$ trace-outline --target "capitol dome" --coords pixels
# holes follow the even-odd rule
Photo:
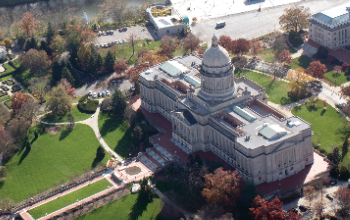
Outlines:
[[[212,39],[212,46],[208,49],[207,49],[203,55],[203,60],[202,62],[203,70],[209,73],[219,74],[220,73],[225,72],[230,69],[231,63],[231,61],[228,53],[224,48],[219,45],[218,44],[218,40],[216,36],[214,35]]]

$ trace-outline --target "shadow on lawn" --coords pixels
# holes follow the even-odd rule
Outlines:
[[[28,155],[31,150],[31,146],[27,145],[26,144],[25,150],[20,159],[18,163],[19,166]]]
[[[128,156],[129,149],[131,145],[131,130],[129,127],[126,132],[124,134],[122,138],[118,143],[114,150],[114,151],[122,157],[127,158]]]
[[[147,208],[148,204],[152,202],[152,201],[147,202],[143,200],[142,201],[139,197],[139,195],[135,203],[132,207],[128,217],[129,220],[138,220],[141,215],[142,217],[143,212],[147,210]]]
[[[62,130],[59,140],[60,141],[61,141],[67,137],[72,131],[72,129],[66,129]]]
[[[100,130],[100,133],[102,137],[103,137],[109,133],[114,131],[114,130],[118,129],[123,122],[124,121],[120,118],[118,118],[110,113],[108,116],[104,114],[103,116],[106,117],[108,117],[107,121],[106,119]]]

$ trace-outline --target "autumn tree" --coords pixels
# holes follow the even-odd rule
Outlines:
[[[60,85],[56,87],[53,87],[51,91],[48,95],[46,106],[48,110],[52,111],[52,114],[54,117],[59,116],[65,115],[66,113],[70,111],[71,107],[71,97],[66,93],[65,88],[61,85]]]
[[[311,205],[312,200],[316,198],[317,194],[316,193],[315,187],[311,185],[309,185],[304,188],[303,193],[306,199],[309,201],[310,205]]]
[[[21,92],[18,92],[14,93],[11,97],[10,102],[11,100],[11,108],[14,110],[20,109],[22,107],[23,103],[24,103],[30,100],[31,98],[28,94],[24,94]]]
[[[349,212],[350,208],[350,189],[347,187],[339,187],[337,191],[335,191],[333,195],[335,204],[342,210],[346,212]]]
[[[5,198],[0,201],[0,206],[2,210],[6,212],[6,211],[10,211],[12,207],[13,208],[15,206],[16,202],[9,198]]]
[[[59,35],[55,35],[50,45],[49,46],[54,56],[59,54],[65,51],[66,47],[65,49],[66,44],[65,40]]]
[[[34,96],[40,100],[40,103],[43,103],[44,98],[47,93],[50,89],[49,79],[48,81],[48,79],[44,77],[39,77],[41,78],[33,78],[28,81],[29,83],[29,89]]]
[[[27,130],[30,126],[30,122],[27,120],[21,117],[17,117],[19,118],[15,118],[11,119],[9,123],[6,128],[12,138],[13,138],[14,142],[17,142],[25,137]]]
[[[279,23],[281,27],[288,31],[294,30],[297,33],[299,31],[308,27],[308,20],[311,15],[310,13],[310,9],[307,7],[302,6],[298,5],[294,5],[290,8],[288,8],[284,9],[284,13],[279,17]]]
[[[232,53],[238,55],[239,57],[249,52],[250,48],[250,44],[248,40],[241,38],[240,39],[234,40],[232,41],[231,50]]]
[[[138,80],[139,76],[139,72],[138,69],[137,69],[133,67],[131,67],[127,72],[126,74],[129,78],[131,82],[136,82],[134,81]]]
[[[262,46],[262,42],[259,40],[255,38],[253,38],[250,42],[250,47],[252,52],[255,58],[257,54],[262,52],[263,50]]]
[[[190,50],[191,54],[192,54],[192,53],[198,46],[200,42],[199,38],[194,35],[191,33],[189,33],[183,40],[183,47],[185,51],[186,51]]]
[[[283,65],[292,63],[292,58],[290,53],[289,50],[284,49],[278,56],[278,61],[282,63],[283,63]]]
[[[341,95],[344,97],[346,97],[350,96],[350,85],[345,85],[347,86],[342,86],[340,90]]]
[[[285,36],[282,34],[277,34],[275,39],[273,43],[273,49],[274,47],[277,51],[277,53],[281,53],[282,51],[286,49],[287,50],[289,49]]]
[[[116,73],[119,74],[123,73],[124,71],[128,69],[128,65],[126,60],[120,59],[118,59],[115,63],[113,68]]]
[[[327,70],[326,66],[319,61],[315,61],[311,62],[309,67],[305,70],[305,72],[316,78],[320,78],[318,79],[324,78],[324,74],[328,71]]]
[[[46,52],[42,50],[38,51],[35,49],[30,49],[30,50],[20,57],[20,59],[25,69],[30,69],[30,72],[32,75],[41,76],[47,73],[52,63],[48,56]]]
[[[237,171],[224,171],[222,167],[215,170],[214,173],[210,173],[204,176],[205,182],[204,188],[201,195],[205,198],[208,203],[215,204],[223,207],[227,211],[232,211],[236,207],[236,203],[240,197],[240,183],[241,179]]]
[[[224,48],[228,51],[232,50],[231,49],[232,39],[228,36],[223,35],[221,36],[220,37],[218,41],[218,44]]]
[[[289,96],[291,97],[300,98],[300,99],[305,97],[308,96],[309,92],[307,90],[307,84],[313,80],[311,77],[304,73],[303,69],[302,68],[298,68],[294,71],[289,71],[287,72],[287,76],[290,80],[289,85],[290,89],[288,93]]]
[[[135,46],[139,39],[141,39],[134,33],[133,33],[129,34],[129,35],[128,39],[127,39],[129,43],[133,50],[132,55],[136,54],[135,53]]]
[[[78,59],[79,60],[78,62],[79,66],[82,70],[87,71],[89,64],[90,57],[91,55],[91,51],[88,45],[83,42],[82,44],[81,42],[79,49],[77,53]]]
[[[314,203],[313,204],[312,208],[316,216],[317,216],[320,220],[322,216],[324,211],[326,208],[322,201],[317,201]]]
[[[33,14],[30,12],[25,12],[21,21],[21,27],[23,31],[26,35],[27,36],[31,36],[35,34],[35,27],[40,24],[40,21],[36,21]]]
[[[89,44],[94,43],[92,44],[96,43],[97,38],[97,34],[90,29],[83,28],[80,32],[80,41],[88,44],[89,42]]]
[[[9,121],[11,116],[10,113],[5,107],[1,106],[0,107],[0,125],[3,125],[8,122],[8,119]]]
[[[297,220],[301,219],[301,215],[291,211],[292,212],[285,212],[281,209],[283,208],[283,203],[276,197],[273,201],[269,202],[263,199],[258,195],[259,196],[255,197],[252,205],[252,208],[249,208],[250,212],[250,213],[253,217],[254,220],[275,220],[284,219],[293,220]]]
[[[69,95],[71,97],[75,97],[76,94],[74,86],[73,88],[72,86],[68,80],[64,78],[62,78],[59,83],[58,85],[63,86],[67,95]]]
[[[337,84],[336,83],[336,79],[339,77],[342,72],[342,66],[336,65],[335,64],[333,71],[333,76],[335,80],[335,87]]]
[[[31,99],[28,101],[23,103],[20,109],[17,110],[16,113],[19,117],[21,117],[30,122],[31,125],[34,122],[32,121],[36,119],[36,116],[40,108],[40,107],[39,103]]]
[[[167,56],[168,57],[172,57],[172,53],[177,49],[178,45],[176,41],[175,42],[175,38],[168,35],[165,35],[161,40],[161,51],[159,51],[159,54],[163,54]]]
[[[13,41],[12,40],[8,38],[4,38],[4,39],[1,44],[1,46],[3,46],[7,48],[8,49],[12,47]]]

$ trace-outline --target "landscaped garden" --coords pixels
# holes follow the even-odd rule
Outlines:
[[[77,105],[74,105],[68,113],[63,116],[57,116],[55,117],[50,113],[42,117],[42,121],[53,123],[65,122],[69,121],[67,119],[68,114],[72,114],[76,122],[85,120],[92,116],[93,113],[90,113],[82,112],[79,110]]]
[[[128,123],[122,119],[119,118],[108,113],[102,112],[100,112],[98,120],[98,124],[101,135],[110,148],[114,149],[115,152],[123,158],[127,158],[128,156],[128,150],[132,142],[131,134],[131,130],[129,127]]]
[[[339,114],[334,108],[327,104],[326,110],[324,109],[324,105],[323,101],[317,101],[315,106],[310,102],[292,109],[292,113],[306,121],[312,125],[312,130],[314,134],[312,137],[313,145],[321,151],[327,154],[331,153],[333,148],[341,146],[344,142],[346,135],[349,134],[349,130],[348,126],[349,124],[346,119]],[[349,162],[349,155],[344,157],[343,165],[347,165]]]
[[[56,199],[37,207],[34,209],[28,211],[32,216],[33,218],[37,219],[41,217],[45,216],[46,212],[48,214],[58,210],[76,202],[77,200],[81,200],[107,189],[113,185],[106,179],[103,179],[88,185],[78,190],[72,192]]]
[[[5,165],[8,170],[8,174],[5,180],[0,182],[0,198],[9,198],[17,202],[51,188],[56,185],[61,184],[78,175],[80,175],[85,171],[90,170],[96,156],[97,149],[100,145],[92,129],[86,125],[77,124],[74,130],[68,130],[63,127],[55,132],[51,131],[44,132],[48,127],[41,124],[31,128],[28,132],[31,148],[25,147],[14,155]],[[110,159],[110,155],[106,151],[106,155],[100,164],[105,164],[108,159]],[[35,129],[39,136],[35,139],[34,133]]]
[[[288,96],[289,85],[287,82],[281,81],[276,78],[274,81],[273,77],[268,76],[258,73],[251,71],[242,71],[240,74],[241,77],[244,76],[249,79],[253,81],[266,89],[266,92],[269,96],[268,100],[274,103],[279,104],[287,104],[291,102],[289,97]],[[238,73],[235,73],[236,77],[238,77]]]
[[[129,215],[131,212],[133,206],[136,202],[138,194],[129,194],[111,203],[105,205],[84,215],[77,218],[77,220],[85,220],[106,219],[129,219]],[[142,210],[134,210],[136,211],[140,211],[141,214],[138,219],[141,220],[178,220],[183,216],[178,216],[178,214],[171,213],[171,210],[168,206],[169,210],[163,214],[162,208],[163,210],[166,206],[162,200],[155,196],[152,202],[147,205],[146,209]]]

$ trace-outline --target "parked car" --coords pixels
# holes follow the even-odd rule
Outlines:
[[[124,39],[122,39],[122,43],[126,43],[126,40]]]
[[[102,34],[102,32],[100,31],[98,31],[98,36],[101,36]]]
[[[226,24],[225,21],[219,21],[221,22],[217,22],[216,25],[216,29],[225,27]]]
[[[122,44],[123,43],[122,40],[118,39],[119,44]]]
[[[94,45],[98,48],[101,46],[98,44]]]
[[[106,96],[109,96],[110,94],[109,90],[106,90]]]
[[[105,97],[105,91],[102,91],[102,97]]]
[[[301,206],[300,204],[299,209],[301,212],[305,212],[309,209],[308,208],[302,205]]]
[[[291,208],[290,211],[297,213],[298,213],[298,210],[295,208]]]
[[[116,40],[114,42],[115,45],[119,44],[119,42],[120,41]]]
[[[132,93],[135,89],[133,86],[130,86],[130,90]]]
[[[112,43],[110,41],[108,44],[108,47],[111,47],[112,45]]]
[[[119,32],[123,32],[123,28],[119,28]]]
[[[127,28],[125,27],[123,27],[123,31],[127,31]]]
[[[332,185],[332,186],[337,184],[337,180],[333,179],[330,181],[330,185]]]
[[[331,194],[327,194],[326,197],[328,199],[331,201],[333,201],[333,198],[329,195]]]
[[[90,90],[89,89],[88,95],[91,96],[92,95],[92,91]]]
[[[100,91],[99,93],[98,91],[97,97],[100,97],[101,95]]]
[[[102,31],[102,35],[105,36],[106,36],[106,32],[104,31]]]
[[[95,98],[96,98],[96,94],[97,96],[96,92],[94,92],[92,97]]]
[[[112,35],[115,33],[111,30],[109,30],[111,36]]]

